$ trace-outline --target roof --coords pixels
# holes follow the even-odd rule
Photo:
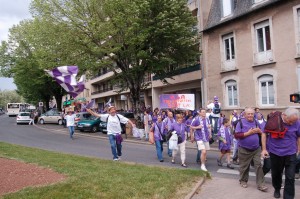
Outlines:
[[[285,0],[267,0],[263,2],[255,4],[254,6],[253,0],[232,0],[234,9],[233,10],[233,14],[225,18],[222,18],[222,1],[220,0],[213,0],[211,6],[206,26],[203,31],[207,31],[220,25],[227,23],[244,16],[250,14],[259,10],[270,6],[278,2],[282,2]]]

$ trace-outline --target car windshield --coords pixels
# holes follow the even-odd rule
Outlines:
[[[20,113],[20,116],[30,116],[30,113]]]
[[[88,120],[97,120],[98,118],[99,117],[91,116],[86,119]]]

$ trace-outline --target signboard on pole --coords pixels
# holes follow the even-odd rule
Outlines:
[[[42,107],[43,106],[43,102],[39,102],[39,107]]]
[[[194,94],[164,94],[160,95],[160,108],[163,109],[180,109],[195,110],[195,98]]]

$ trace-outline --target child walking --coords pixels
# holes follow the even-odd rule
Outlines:
[[[232,138],[230,130],[230,120],[226,118],[224,118],[221,126],[217,135],[219,140],[219,145],[220,155],[218,159],[217,160],[218,166],[222,166],[222,159],[224,155],[226,155],[227,163],[227,167],[231,169],[235,169],[234,168],[230,163],[230,153]]]

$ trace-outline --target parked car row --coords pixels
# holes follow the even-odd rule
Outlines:
[[[94,133],[99,131],[106,134],[107,132],[107,123],[102,121],[101,121],[99,117],[92,116],[90,113],[86,112],[81,112],[76,114],[75,121],[76,126],[75,129],[78,130],[82,132],[87,131],[92,132]],[[60,125],[64,124],[64,120],[62,114],[56,110],[50,110],[43,114],[38,118],[38,123],[43,124],[47,124],[51,123]],[[17,117],[16,122],[17,120],[17,124],[26,123],[28,124],[30,120],[30,112],[20,112]],[[122,112],[117,113],[120,114],[130,119],[134,119],[134,114],[132,113]]]

